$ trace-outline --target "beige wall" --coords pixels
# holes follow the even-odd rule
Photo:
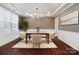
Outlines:
[[[54,27],[55,21],[53,17],[44,17],[37,20],[38,19],[34,19],[29,17],[24,17],[21,19],[28,21],[29,26],[27,27],[30,29],[35,29],[36,27],[40,27],[42,29],[53,29]]]
[[[60,14],[58,16],[61,21],[61,17],[62,17],[73,12],[77,10],[79,11],[79,3],[75,3],[75,4]],[[61,26],[60,24],[60,29],[63,30],[68,31],[79,32],[79,24],[73,24],[75,25],[71,25]],[[61,23],[60,20],[59,23]],[[78,14],[78,16],[79,16],[79,15]],[[79,19],[78,18],[78,20],[79,20]]]

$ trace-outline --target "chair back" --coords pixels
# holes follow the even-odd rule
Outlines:
[[[55,37],[55,33],[49,33],[49,37],[50,39],[54,39]]]
[[[20,32],[20,37],[21,39],[25,39],[26,37],[26,32]]]
[[[40,43],[41,41],[41,34],[33,34],[32,37],[32,42],[35,43]]]

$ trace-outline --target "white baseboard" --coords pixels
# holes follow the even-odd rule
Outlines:
[[[74,32],[64,31],[59,30],[58,35],[60,40],[71,46],[73,48],[79,51],[79,33]]]
[[[1,37],[3,38],[0,38],[0,46],[2,46],[14,40],[19,37],[19,33],[13,33],[11,34],[7,34],[5,37],[5,35]]]

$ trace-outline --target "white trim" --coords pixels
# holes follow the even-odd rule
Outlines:
[[[53,15],[55,15],[56,16],[63,12],[69,8],[76,3],[73,3],[67,6],[67,7],[60,11]],[[64,7],[64,6],[63,5],[63,7]]]
[[[61,4],[59,8],[56,8],[58,9],[51,14],[54,15],[67,3],[62,3],[64,4]]]
[[[4,38],[0,39],[0,47],[12,41],[17,39],[18,37],[19,39],[19,33],[10,33],[12,34],[7,34],[5,38],[5,35],[1,36]]]
[[[23,15],[23,12],[21,11],[13,5],[13,3],[8,4],[12,6],[14,10],[13,11],[20,15]]]
[[[75,44],[72,44],[63,39],[59,37],[59,39],[70,46],[76,50],[79,51],[79,48],[75,46],[73,45]]]
[[[8,4],[3,3],[1,4],[0,5],[1,7],[5,8],[14,13],[18,15],[22,15],[22,12],[17,9],[17,8],[10,4],[13,4],[11,3],[6,3]],[[11,7],[6,7],[8,6],[10,6]],[[7,5],[7,6],[6,6],[6,5]]]
[[[59,30],[58,32],[58,36],[60,40],[71,46],[73,48],[77,50],[78,52],[79,50],[79,33],[67,31]]]
[[[62,3],[59,7],[58,9],[57,7],[57,10],[53,12],[51,16],[57,16],[58,15],[69,8],[76,3],[72,3],[62,10],[61,9],[66,5],[68,4],[66,3]],[[24,14],[11,3],[7,3],[11,6],[13,7],[9,8],[4,5],[6,4],[0,4],[2,6],[9,9],[10,10],[20,15],[22,15]]]

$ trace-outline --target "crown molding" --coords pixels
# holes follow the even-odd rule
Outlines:
[[[69,8],[76,3],[70,3],[68,6],[68,3],[63,3],[59,6],[60,7],[56,9],[58,10],[54,11],[51,15],[48,16],[55,17]],[[22,13],[24,12],[22,12],[18,9],[11,3],[8,3],[8,6],[7,5],[7,4],[2,4],[4,3],[0,4],[1,6],[6,8],[12,11],[21,16],[26,16]],[[11,7],[7,7],[9,6]],[[64,9],[64,7],[65,7],[65,8]],[[27,15],[27,17],[28,17],[28,16]]]
[[[0,6],[16,14],[22,16],[22,12],[21,12],[10,3],[0,3]]]
[[[68,5],[67,4],[66,2],[65,4],[64,4],[59,8],[57,10],[52,16],[56,16],[63,12],[75,4],[76,3],[72,3]],[[66,4],[66,6],[63,10],[63,8]]]
[[[66,3],[64,3],[60,5],[58,9],[57,7],[57,10],[52,13],[52,15],[55,15]]]

